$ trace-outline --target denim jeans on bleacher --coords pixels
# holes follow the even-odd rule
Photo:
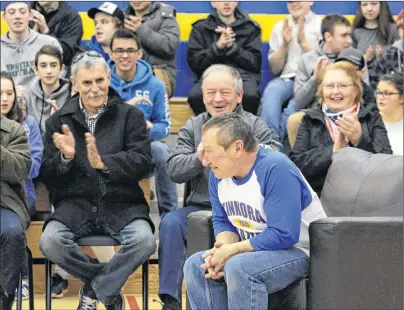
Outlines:
[[[57,264],[70,274],[86,283],[90,281],[98,299],[106,305],[112,304],[130,275],[150,257],[155,252],[156,246],[156,242],[149,223],[142,219],[135,220],[129,223],[119,232],[114,232],[98,218],[93,221],[87,223],[81,227],[80,231],[74,233],[67,226],[60,222],[55,220],[49,222],[46,227],[41,237],[40,244],[40,249],[48,259]],[[108,235],[120,241],[121,245],[120,249],[107,264],[102,264],[81,251],[74,241],[80,237],[92,235],[104,235]]]
[[[169,295],[176,299],[180,304],[182,293],[181,291],[183,279],[183,268],[186,256],[187,220],[188,215],[191,213],[203,210],[202,208],[198,207],[188,206],[169,213],[161,220],[159,231],[159,250],[158,254],[159,262],[159,294],[161,299],[163,294]]]
[[[178,202],[177,189],[176,185],[170,178],[167,173],[166,164],[169,157],[169,148],[167,144],[163,142],[159,141],[152,141],[151,145],[152,155],[156,166],[155,171],[156,197],[157,196],[159,212],[161,219],[169,212],[177,210],[178,206]]]
[[[19,216],[11,210],[0,207],[0,278],[1,282],[0,285],[7,294],[14,294],[18,284],[20,274],[22,270],[26,251],[25,250],[26,242],[25,233]]]
[[[185,262],[184,273],[187,293],[191,306],[193,310],[201,309],[206,310],[210,309],[215,310],[223,309],[242,310],[248,309],[253,310],[268,309],[268,294],[274,293],[285,288],[297,280],[302,279],[309,273],[309,258],[302,250],[293,247],[285,250],[267,251],[260,251],[238,254],[229,259],[224,266],[224,281],[218,281],[205,278],[205,270],[199,267],[206,261],[202,256],[206,251],[198,252],[193,255]],[[269,309],[271,309],[271,300],[269,300]]]
[[[290,79],[284,80],[278,77],[270,81],[266,87],[262,99],[262,108],[261,117],[265,122],[280,139],[283,144],[286,137],[286,130],[287,120],[290,115],[298,111],[298,109],[293,99],[291,100],[293,96],[294,80]],[[288,101],[288,105],[282,112],[282,107],[285,101]]]

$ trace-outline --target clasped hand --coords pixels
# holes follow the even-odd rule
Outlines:
[[[214,247],[204,253],[202,257],[206,260],[200,267],[208,271],[205,275],[205,278],[216,280],[222,278],[224,275],[224,267],[226,263],[230,258],[236,254],[236,252],[233,244],[223,244],[219,242],[215,242]]]

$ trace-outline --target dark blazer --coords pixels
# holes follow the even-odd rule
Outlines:
[[[290,159],[294,162],[301,171],[313,189],[320,196],[326,177],[329,168],[332,162],[333,148],[333,142],[327,128],[323,112],[320,107],[317,108],[305,110],[305,115],[302,120],[294,146],[289,155]],[[377,153],[392,154],[392,152],[386,130],[381,117],[377,111],[372,111],[371,106],[366,107],[362,105],[358,117],[360,123],[362,128],[362,135],[359,144],[355,147],[373,153]],[[351,143],[349,147],[354,147]]]
[[[220,50],[217,48],[216,43],[221,35],[214,30],[219,26],[226,26],[219,18],[215,9],[206,19],[202,19],[194,23],[191,34],[189,39],[187,57],[188,63],[193,72],[195,72],[199,79],[205,70],[213,64],[224,64],[235,67],[244,78],[247,77],[254,78],[259,84],[261,80],[261,72],[262,54],[261,49],[262,45],[261,36],[261,29],[259,25],[248,16],[249,15],[236,7],[235,14],[236,20],[233,24],[228,25],[236,35],[236,40],[231,47]]]
[[[94,133],[96,139],[97,147],[103,161],[109,170],[109,174],[95,169],[90,166],[87,156],[85,137],[85,133],[90,131],[85,120],[84,115],[79,106],[79,96],[75,95],[67,101],[65,105],[46,121],[46,132],[44,140],[45,145],[41,172],[41,176],[50,193],[50,199],[56,210],[44,225],[51,220],[57,220],[62,222],[74,231],[79,230],[82,225],[94,218],[101,217],[106,225],[118,232],[127,224],[136,219],[146,219],[154,230],[153,224],[149,216],[149,209],[142,190],[139,185],[139,181],[152,173],[154,166],[152,161],[151,144],[143,114],[140,110],[131,105],[125,104],[116,92],[110,87],[105,111],[98,119]],[[52,136],[54,132],[62,133],[61,128],[63,124],[67,124],[74,135],[76,152],[74,157],[67,167],[61,162],[61,152],[54,146]],[[105,182],[106,191],[102,193],[97,181],[97,173],[101,176]]]

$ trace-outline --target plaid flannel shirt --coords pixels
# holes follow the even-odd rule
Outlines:
[[[370,79],[370,83],[373,89],[376,89],[380,78],[382,76],[385,74],[389,74],[393,72],[399,72],[404,73],[404,66],[403,68],[404,60],[404,54],[400,51],[399,51],[397,47],[392,46],[384,52],[382,56],[376,62],[373,69],[369,74]],[[401,68],[399,68],[399,58],[397,57],[401,57]]]
[[[82,104],[81,98],[79,98],[79,102],[80,108],[83,113],[85,117],[86,122],[89,128],[92,135],[94,135],[95,127],[98,120],[101,115],[105,110],[106,104],[102,105],[97,111],[97,113],[92,115],[87,112],[87,111]],[[106,190],[105,182],[104,181],[99,173],[97,173],[97,179],[98,185],[102,194],[104,194]]]
[[[87,111],[82,104],[81,98],[79,98],[79,106],[85,117],[85,120],[89,128],[92,135],[94,135],[95,127],[98,120],[101,115],[105,110],[106,104],[105,104],[98,109],[97,113],[92,115],[87,112]],[[99,173],[97,173],[97,182],[99,187],[102,194],[104,194],[106,190],[105,182],[104,181]],[[62,167],[61,165],[62,171],[66,172],[68,168],[68,166],[71,161],[64,158],[62,153]]]

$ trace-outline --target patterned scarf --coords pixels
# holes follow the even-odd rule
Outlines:
[[[328,108],[326,104],[322,104],[322,109],[326,121],[326,125],[329,132],[334,143],[335,137],[339,132],[338,126],[335,123],[338,117],[343,117],[355,115],[358,115],[360,108],[360,104],[358,103],[354,103],[354,105],[350,108],[346,110],[335,113],[332,109]],[[348,144],[349,141],[346,137],[346,143]]]

